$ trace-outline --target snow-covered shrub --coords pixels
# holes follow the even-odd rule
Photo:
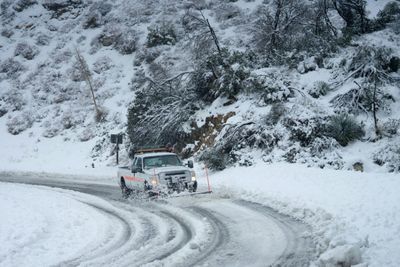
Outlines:
[[[19,56],[20,55],[26,59],[31,60],[39,53],[39,50],[34,46],[32,46],[25,42],[20,42],[22,43],[18,43],[15,49],[14,54],[15,56]]]
[[[132,29],[128,29],[123,32],[123,33],[117,40],[115,44],[115,48],[122,54],[129,54],[133,53],[136,49],[137,35],[136,31]]]
[[[359,139],[364,136],[365,133],[362,126],[360,126],[354,118],[345,113],[341,113],[343,114],[335,115],[331,116],[327,125],[326,131],[326,135],[331,137],[335,139],[340,145],[345,146],[351,142],[355,140]]]
[[[84,123],[84,119],[79,110],[71,111],[73,110],[67,110],[62,113],[61,120],[62,128],[65,129],[70,129],[75,127]]]
[[[0,63],[0,73],[6,73],[8,78],[13,78],[19,75],[20,72],[25,70],[25,68],[21,63],[17,61],[12,58],[8,58]]]
[[[104,1],[99,1],[101,2],[94,2],[90,8],[89,11],[96,11],[100,13],[103,16],[107,15],[112,9],[112,5],[111,4]]]
[[[214,53],[200,61],[196,68],[191,82],[195,85],[195,89],[197,93],[203,100],[211,102],[220,96],[225,96],[229,98],[234,98],[240,91],[246,91],[246,87],[250,85],[246,81],[250,76],[250,72],[243,54],[239,52],[234,52],[232,53],[226,49],[222,49],[220,53]]]
[[[1,104],[0,105],[0,118],[7,114],[8,111],[4,108],[3,108]]]
[[[228,157],[226,153],[225,153],[221,150],[217,148],[213,148],[203,152],[199,158],[199,160],[203,161],[207,167],[208,168],[212,170],[215,170],[220,171],[225,169],[228,163]]]
[[[377,17],[377,22],[380,23],[384,25],[386,24],[394,21],[400,19],[400,5],[396,2],[392,1],[392,2],[387,3],[383,9],[378,12]]]
[[[49,45],[51,38],[51,37],[43,33],[39,33],[36,37],[36,44],[42,46]]]
[[[42,133],[42,136],[48,138],[52,138],[58,135],[61,130],[62,130],[61,125],[59,125],[59,121],[55,120],[51,121],[47,121],[43,122],[42,126],[44,129]]]
[[[331,89],[328,83],[327,83],[323,81],[318,81],[316,82],[315,82],[312,88],[308,91],[311,96],[315,98],[319,98],[321,96],[325,96]]]
[[[85,81],[85,73],[82,71],[81,66],[81,65],[77,60],[73,62],[72,66],[67,72],[72,80],[72,81],[77,82]]]
[[[64,14],[64,13],[73,11],[75,7],[76,8],[83,4],[82,0],[42,0],[42,4],[44,8],[53,12],[53,17],[58,18]]]
[[[253,22],[253,43],[255,47],[265,58],[266,64],[287,64],[291,65],[296,64],[303,59],[304,52],[314,54],[323,55],[335,49],[336,43],[332,40],[336,39],[337,31],[327,18],[320,15],[327,11],[321,10],[322,6],[319,1],[309,1],[295,0],[289,1],[285,0],[283,1],[265,1],[259,7],[253,15],[258,18]]]
[[[284,102],[292,95],[293,91],[291,85],[291,81],[281,73],[277,70],[273,70],[266,73],[260,74],[256,72],[251,73],[251,75],[248,80],[249,84],[248,88],[250,92],[255,92],[260,94],[265,104],[271,104],[279,102]]]
[[[383,134],[389,136],[393,136],[400,132],[400,120],[398,119],[390,119],[386,121],[383,124],[381,129]]]
[[[2,109],[3,109],[7,111],[20,111],[26,104],[24,99],[22,95],[19,91],[14,89],[15,90],[10,90],[4,94],[0,96],[1,104]]]
[[[13,9],[18,12],[21,12],[27,8],[33,5],[37,4],[37,0],[19,0],[13,5]]]
[[[135,66],[139,66],[143,63],[141,62],[145,62],[148,64],[152,63],[153,61],[159,57],[161,53],[161,49],[157,47],[148,48],[144,47],[143,48],[139,50],[136,54],[136,59],[135,57],[134,64]]]
[[[307,147],[317,138],[323,137],[325,132],[325,118],[320,117],[308,118],[300,119],[302,118],[295,118],[287,117],[282,120],[282,124],[286,129],[289,133],[289,140],[294,142],[298,142],[302,147]]]
[[[236,5],[228,3],[223,3],[219,5],[218,5],[215,10],[217,23],[218,22],[224,22],[228,20],[232,19],[240,15],[240,8]]]
[[[322,158],[326,155],[327,152],[331,152],[335,150],[339,147],[339,144],[335,139],[323,136],[322,137],[318,137],[313,140],[309,146],[310,152],[311,157]]]
[[[145,73],[143,69],[141,68],[139,69],[135,69],[135,71],[131,80],[131,87],[134,91],[139,88],[140,88],[148,81],[145,75]]]
[[[152,47],[160,45],[173,45],[177,42],[177,38],[173,24],[170,22],[164,22],[160,24],[162,25],[155,25],[151,27],[148,28],[147,43],[147,47]]]
[[[91,13],[87,16],[87,18],[83,24],[84,25],[82,25],[84,29],[92,28],[96,28],[102,25],[103,23],[102,18],[102,14],[101,16],[100,12],[95,11]]]
[[[94,130],[94,126],[93,125],[85,128],[78,134],[78,138],[81,142],[85,142],[90,140],[94,138],[95,136]]]
[[[278,102],[272,104],[271,109],[268,115],[267,114],[266,123],[269,124],[276,124],[286,112],[286,109],[284,104],[280,102]]]
[[[112,59],[107,56],[103,56],[99,58],[93,63],[93,71],[98,74],[99,74],[103,72],[108,70],[114,66]]]
[[[34,117],[32,116],[31,112],[26,112],[26,111],[17,114],[9,119],[6,124],[8,132],[14,135],[18,135],[20,133],[24,131],[32,126],[34,121]]]
[[[1,36],[3,36],[7,38],[10,38],[14,33],[11,29],[7,28],[6,28],[2,30],[1,31]]]
[[[121,27],[115,24],[107,24],[103,31],[98,38],[99,42],[104,46],[112,46],[118,51],[122,54],[129,54],[133,53],[136,49],[136,44],[138,36],[135,30],[127,27]]]
[[[400,144],[398,143],[394,143],[396,144],[390,143],[392,144],[387,145],[375,153],[374,153],[373,157],[374,163],[375,163],[381,166],[385,166],[388,170],[390,172],[400,172]]]
[[[88,11],[85,22],[83,24],[83,28],[85,29],[90,28],[94,28],[99,27],[99,26],[104,24],[105,21],[103,17],[107,15],[112,9],[112,5],[106,2],[102,1],[95,1],[91,6]]]

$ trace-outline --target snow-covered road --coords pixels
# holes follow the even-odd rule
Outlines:
[[[13,177],[2,174],[0,181],[13,183],[1,183],[0,206],[3,213],[0,225],[0,243],[4,244],[0,251],[0,266],[47,266],[51,265],[82,266],[268,266],[272,265],[289,266],[307,266],[314,258],[314,246],[306,226],[263,205],[223,196],[213,195],[198,195],[152,201],[130,199],[126,200],[121,199],[119,188],[111,185],[62,180],[55,180],[50,177]]]

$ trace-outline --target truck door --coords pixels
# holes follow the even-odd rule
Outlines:
[[[141,157],[137,157],[133,163],[133,166],[132,170],[136,170],[132,174],[131,184],[135,189],[142,190],[144,189],[144,183],[143,174],[144,176],[143,169],[143,165],[142,161],[143,161]]]

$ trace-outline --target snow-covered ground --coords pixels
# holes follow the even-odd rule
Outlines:
[[[1,183],[0,190],[0,208],[1,212],[0,231],[0,266],[51,266],[72,258],[76,255],[80,255],[92,251],[96,246],[101,247],[104,240],[112,240],[118,232],[119,226],[117,222],[102,212],[89,205],[110,206],[105,201],[83,194],[42,187]]]
[[[250,167],[234,167],[221,172],[210,172],[211,189],[218,197],[237,198],[263,204],[305,222],[311,226],[315,243],[325,262],[336,261],[343,257],[357,257],[358,253],[362,254],[363,261],[371,266],[400,266],[399,250],[400,244],[398,237],[400,233],[400,195],[397,191],[400,187],[400,174],[368,173],[310,168],[301,165],[280,163],[267,165],[261,161]],[[42,188],[29,189],[24,186],[2,184],[0,190],[2,217],[0,239],[3,243],[8,242],[7,251],[17,247],[27,238],[47,231],[43,228],[66,214],[54,214],[54,205],[60,207],[70,214],[60,227],[53,225],[56,233],[63,227],[67,227],[67,233],[79,235],[79,231],[84,231],[93,219],[103,220],[99,214],[86,212],[85,208],[74,200],[64,196],[58,197],[58,193]],[[114,168],[98,168],[106,174],[88,175],[88,169],[74,170],[74,174],[81,173],[81,175],[70,176],[61,175],[53,177],[79,181],[84,180],[100,183],[113,184],[112,175]],[[200,191],[207,190],[206,172],[200,164],[196,164]],[[29,229],[21,227],[25,221],[36,221]],[[37,253],[36,247],[31,251],[25,251],[28,255]],[[1,255],[5,255],[6,249],[1,249]],[[68,173],[68,170],[64,170],[59,166],[61,172]],[[10,233],[15,233],[16,237],[10,237]],[[54,240],[47,241],[44,234],[44,243]],[[87,218],[83,222],[80,218]],[[82,211],[87,213],[81,216]],[[89,229],[89,234],[94,229]],[[8,260],[3,256],[3,261]],[[23,203],[29,203],[28,207]],[[70,255],[68,251],[64,255]]]
[[[398,252],[400,248],[400,240],[396,237],[400,236],[400,174],[390,174],[364,173],[350,171],[325,170],[314,168],[307,168],[301,165],[289,164],[274,164],[270,165],[260,162],[254,166],[232,168],[222,172],[211,174],[211,180],[215,192],[237,195],[245,199],[265,204],[281,212],[295,217],[310,224],[321,243],[330,248],[324,257],[342,257],[336,252],[342,249],[350,249],[359,248],[363,254],[363,260],[371,266],[400,266],[400,256]],[[350,255],[355,252],[348,251]]]

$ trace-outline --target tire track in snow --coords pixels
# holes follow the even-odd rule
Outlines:
[[[275,221],[283,231],[286,237],[287,245],[285,251],[273,265],[274,266],[295,266],[304,267],[309,265],[315,254],[315,246],[309,234],[310,230],[308,226],[303,223],[283,214],[279,213],[271,208],[258,203],[251,202],[243,200],[238,200],[234,202],[249,209],[254,210]]]

